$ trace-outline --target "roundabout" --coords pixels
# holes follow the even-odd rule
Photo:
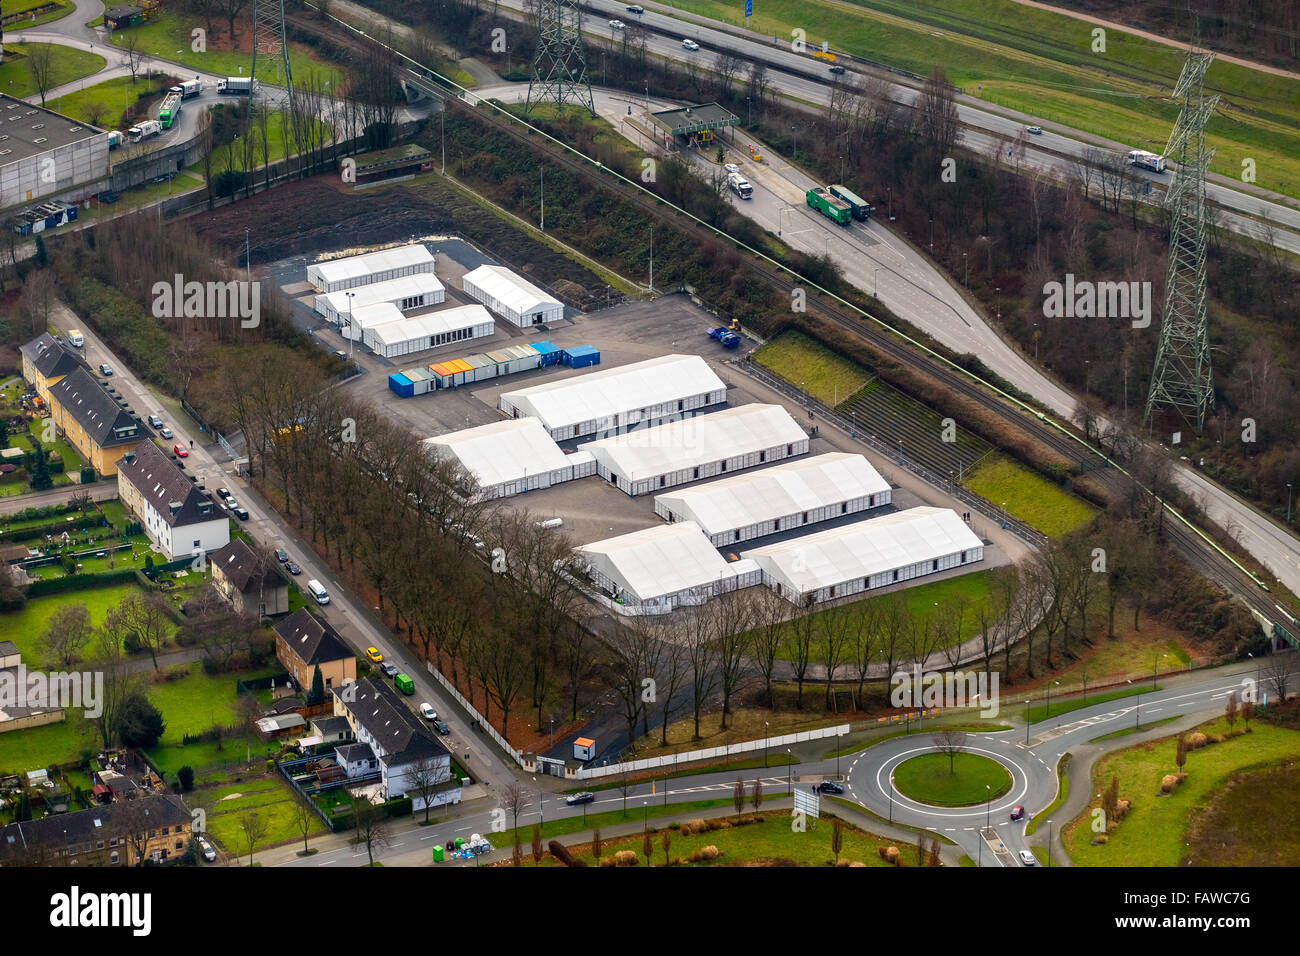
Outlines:
[[[1011,789],[1013,782],[1011,773],[995,760],[981,755],[963,752],[958,754],[928,753],[911,757],[899,764],[893,773],[893,784],[897,791],[920,803],[944,807],[972,807],[1000,797]]]

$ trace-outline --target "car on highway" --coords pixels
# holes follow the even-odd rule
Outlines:
[[[626,25],[622,21],[615,19],[609,20],[609,27],[614,30],[624,30]]]
[[[420,705],[420,712],[425,719],[432,721],[437,719],[438,715],[432,705],[427,702],[425,702]]]
[[[683,39],[682,46],[686,51],[697,51],[700,49],[699,45],[696,41],[689,39]]]
[[[173,450],[178,457],[183,458],[187,457],[189,454],[189,450],[183,445],[178,443],[173,446]]]
[[[845,790],[843,786],[833,781],[823,781],[817,788],[821,793],[840,794],[844,794]]]
[[[237,518],[242,521],[247,521],[249,518],[249,513],[244,507],[237,506],[232,509]]]
[[[1032,852],[1028,850],[1020,850],[1018,856],[1023,866],[1033,866],[1037,865],[1036,859]]]
[[[395,677],[399,672],[397,666],[390,662],[381,663],[380,669],[386,677],[391,678]]]
[[[101,363],[98,368],[101,374],[105,376],[111,376],[114,374],[111,366],[106,363]]]
[[[375,663],[383,663],[383,655],[376,647],[371,646],[367,648],[365,653],[369,660]]]
[[[274,555],[277,561],[282,564],[287,564],[289,560],[287,553],[285,550],[278,548],[274,550]]]
[[[1010,813],[1010,821],[1018,821],[1024,818],[1025,814],[1025,810],[1023,806],[1015,806]]]
[[[148,418],[148,422],[154,429],[162,429],[164,425],[163,421],[159,415],[155,414],[151,414]]]
[[[441,735],[445,736],[450,734],[450,727],[445,721],[440,718],[435,718],[432,722],[435,730]]]
[[[578,805],[595,802],[596,797],[595,792],[584,791],[566,796],[566,804],[571,805]]]
[[[1027,132],[1034,135],[1043,135],[1043,129],[1038,126],[1027,126]]]
[[[173,438],[173,434],[170,428],[165,425],[161,427],[160,432],[161,437],[165,439],[169,439]]]
[[[198,836],[197,841],[203,858],[208,862],[216,862],[216,854],[215,850],[209,841],[202,836]]]
[[[740,168],[737,164],[731,163],[727,163],[723,165],[724,171],[729,174],[740,174]]]
[[[645,12],[642,6],[633,4],[626,7],[627,12],[637,15],[641,15]]]
[[[294,561],[291,560],[286,562],[284,566],[286,571],[293,576],[299,576],[302,572],[301,567]]]
[[[846,72],[845,68],[841,66],[836,65],[829,67],[829,72],[833,74],[840,75]]]

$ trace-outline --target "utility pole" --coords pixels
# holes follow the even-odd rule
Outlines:
[[[441,173],[444,177],[446,172],[445,153],[445,120],[446,104],[444,99],[440,113],[441,148],[442,164]]]
[[[650,226],[650,233],[649,256],[649,291],[653,293],[653,226]]]
[[[251,289],[251,275],[249,233],[249,228],[246,227],[246,283],[248,283]]]
[[[544,231],[545,227],[544,216],[544,167],[540,168],[540,189],[541,193],[540,200],[540,230]]]

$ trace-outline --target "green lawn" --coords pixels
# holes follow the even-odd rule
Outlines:
[[[919,622],[929,620],[936,612],[936,606],[959,594],[969,599],[970,603],[962,629],[962,640],[966,640],[978,634],[978,619],[975,612],[988,600],[990,570],[982,570],[951,578],[920,584],[901,591],[909,616]],[[816,663],[823,655],[824,640],[820,635],[820,619],[826,616],[861,615],[869,605],[890,599],[890,595],[880,595],[813,613],[813,617],[819,621],[815,624],[812,660]],[[794,633],[787,621],[786,638],[778,656],[785,660],[791,659],[794,650],[788,645]]]
[[[934,806],[959,807],[986,803],[990,799],[995,799],[1008,791],[1013,783],[1010,774],[999,762],[976,754],[961,752],[951,762],[947,755],[939,753],[926,753],[904,761],[893,771],[893,781],[898,790],[912,799]]]
[[[46,767],[52,764],[75,764],[79,761],[83,748],[93,750],[101,745],[100,738],[90,730],[87,724],[69,716],[63,722],[0,734],[0,773],[19,773]]]
[[[223,740],[221,744],[214,743],[198,743],[182,744],[178,742],[150,749],[147,753],[155,765],[172,779],[181,766],[188,765],[196,770],[200,784],[224,775],[210,768],[265,762],[268,744],[251,731],[247,734]]]
[[[1027,717],[1032,724],[1046,719],[1097,704],[1139,695],[1150,692],[1153,688],[1149,683],[1136,687],[1129,687],[1104,693],[1065,697],[1048,701],[1045,693],[1041,694],[1037,702],[1029,707]],[[1159,689],[1158,683],[1154,689]]]
[[[4,62],[0,64],[0,91],[16,97],[23,98],[36,95],[37,91],[28,62],[26,52],[29,46],[50,46],[46,44],[5,43],[4,48],[5,55]],[[107,60],[97,54],[62,46],[54,46],[55,54],[48,87],[52,89],[96,73],[105,66]]]
[[[71,3],[65,3],[54,0],[58,8],[8,25],[11,33],[18,30],[29,29],[60,19],[73,11],[74,7]],[[5,15],[7,15],[35,9],[44,5],[52,0],[14,0],[11,4],[6,5]]]
[[[1212,867],[1293,867],[1300,859],[1300,802],[1293,798],[1300,788],[1300,764],[1292,759],[1283,766],[1244,771],[1232,777],[1230,786],[1211,798],[1209,806],[1192,814],[1192,834],[1185,864],[1189,866]]]
[[[1236,774],[1247,769],[1261,769],[1293,759],[1300,750],[1300,732],[1253,721],[1250,732],[1192,752],[1186,757],[1186,780],[1169,796],[1157,796],[1162,777],[1178,770],[1175,761],[1176,737],[1172,736],[1109,754],[1098,761],[1092,773],[1093,793],[1101,792],[1115,775],[1119,780],[1119,798],[1132,800],[1132,809],[1104,845],[1091,846],[1094,801],[1067,829],[1062,839],[1076,866],[1173,867],[1182,865],[1187,852],[1188,831],[1194,817],[1210,806]],[[1270,809],[1258,823],[1247,818],[1231,820],[1231,827],[1249,826],[1258,836],[1261,826],[1267,840],[1276,836],[1293,841],[1294,835],[1279,831],[1271,817],[1273,809],[1292,800],[1292,791],[1285,791],[1264,802]],[[1205,733],[1224,733],[1227,724],[1220,718],[1197,728]],[[1202,865],[1222,865],[1209,858]]]
[[[753,361],[802,389],[825,404],[833,407],[846,400],[872,380],[873,376],[855,363],[833,352],[823,344],[796,331],[788,331],[767,342],[753,354]]]
[[[126,109],[144,92],[154,92],[161,95],[165,88],[164,84],[151,84],[142,77],[133,80],[130,76],[109,79],[64,95],[47,103],[49,108],[87,123],[95,123],[109,129],[117,125]]]
[[[205,674],[200,664],[196,662],[189,665],[189,675],[183,679],[152,685],[148,695],[166,716],[166,727],[160,745],[179,745],[185,733],[199,733],[218,723],[229,724],[236,720],[235,704],[237,699],[235,685],[237,678],[249,679],[280,673],[283,668],[275,664],[257,671],[214,675]]]
[[[129,594],[139,589],[137,584],[122,584],[106,587],[32,599],[21,611],[0,614],[0,640],[10,640],[16,644],[26,665],[36,667],[44,660],[45,652],[40,647],[40,640],[48,629],[49,620],[58,608],[65,604],[84,603],[88,608],[92,625],[97,627],[102,624],[109,610],[117,605]],[[10,735],[0,735],[0,747],[4,738]]]
[[[664,816],[673,816],[694,811],[711,811],[732,806],[731,798],[703,800],[684,803],[673,803],[665,808],[661,797],[658,802],[648,802],[643,808],[643,801],[652,801],[651,797],[640,797],[629,794],[626,815],[621,808],[610,811],[590,812],[585,815],[546,820],[542,826],[543,840],[596,828],[603,828],[631,822],[653,821]],[[536,812],[531,809],[519,816],[518,834],[525,847],[529,845],[537,818]],[[495,847],[508,847],[513,844],[515,829],[511,828],[489,837]],[[773,791],[767,795],[775,798],[785,794]]]
[[[245,780],[207,789],[199,788],[191,796],[189,803],[206,809],[206,826],[208,834],[224,849],[235,854],[242,854],[247,864],[247,847],[241,827],[246,810],[255,812],[267,826],[267,832],[257,846],[264,848],[273,844],[294,840],[302,841],[294,806],[300,799],[278,773],[257,775]],[[318,816],[312,815],[311,836],[326,832],[327,828]]]
[[[835,48],[924,75],[936,64],[943,64],[950,80],[969,95],[1137,147],[1162,151],[1173,125],[1178,105],[1169,97],[1184,61],[1184,51],[1117,30],[1107,30],[1105,54],[1091,50],[1093,25],[1051,11],[1034,9],[1006,0],[770,0],[758,6],[749,26],[789,43],[792,28],[804,28],[810,48],[828,39]],[[1211,168],[1234,179],[1241,175],[1243,158],[1255,158],[1261,187],[1300,196],[1300,83],[1217,59],[1206,74],[1209,91],[1224,94],[1207,127],[1207,145],[1216,149]],[[678,8],[738,25],[742,19],[740,8],[726,0],[680,0]]]
[[[216,44],[229,46],[226,22],[217,16],[218,37],[208,37],[208,48],[204,53],[191,50],[191,31],[196,25],[194,17],[163,11],[144,24],[114,34],[111,41],[120,47],[127,32],[134,38],[139,50],[150,56],[187,65],[206,72],[233,76],[246,75],[251,63],[251,54],[215,49]],[[296,81],[301,81],[313,72],[330,83],[331,89],[336,88],[344,75],[338,67],[318,59],[304,45],[290,43],[290,66]],[[264,63],[267,68],[258,73],[260,79],[274,84],[276,78],[273,57],[259,58],[259,70]],[[238,21],[241,45],[248,46],[249,38],[245,35],[251,26],[251,16],[247,14]]]
[[[1009,513],[1050,537],[1059,537],[1085,524],[1096,515],[1096,508],[1004,456],[994,455],[983,460],[967,474],[961,484],[971,491],[985,498],[996,506],[1004,504]]]

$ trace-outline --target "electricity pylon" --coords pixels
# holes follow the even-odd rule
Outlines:
[[[538,42],[525,109],[530,112],[539,103],[552,101],[561,112],[566,100],[579,104],[595,116],[594,101],[587,71],[585,52],[581,38],[581,9],[579,0],[538,0]]]
[[[1193,419],[1199,434],[1208,413],[1215,407],[1209,346],[1206,283],[1206,231],[1205,178],[1213,151],[1205,145],[1205,126],[1219,98],[1204,95],[1204,78],[1214,54],[1191,49],[1173,93],[1182,105],[1165,152],[1166,159],[1179,163],[1164,203],[1170,211],[1168,264],[1159,340],[1144,417],[1148,422],[1155,408],[1174,407],[1190,423]]]
[[[251,76],[256,77],[259,56],[271,60],[277,83],[292,92],[292,78],[286,36],[284,5],[283,0],[254,0],[252,58]]]

